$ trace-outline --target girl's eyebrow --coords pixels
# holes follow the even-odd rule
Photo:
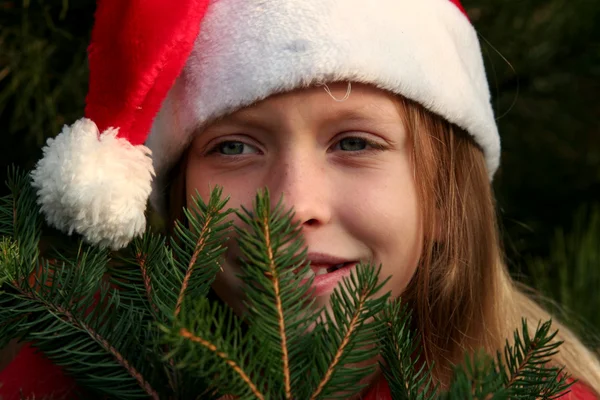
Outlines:
[[[338,123],[361,124],[368,124],[371,126],[388,126],[391,124],[403,124],[396,107],[389,109],[375,105],[366,106],[363,104],[358,106],[352,106],[336,109],[323,109],[316,111],[312,117],[316,119],[319,125],[326,125]],[[269,108],[260,108],[256,109],[245,109],[229,115],[219,120],[215,121],[214,126],[243,126],[258,130],[277,128],[285,123],[277,112]]]
[[[269,122],[268,118],[263,117],[267,113],[253,112],[247,110],[243,110],[243,112],[238,112],[227,116],[217,121],[216,121],[215,125],[219,126],[234,125],[242,125],[257,129],[263,129],[269,126]]]
[[[341,110],[324,119],[324,123],[343,123],[364,125],[368,124],[369,127],[378,128],[388,128],[393,127],[395,128],[403,125],[403,122],[400,116],[395,109],[389,110],[379,107],[358,107]]]
[[[385,113],[369,112],[356,108],[347,109],[341,110],[331,115],[331,117],[323,119],[327,122],[334,122],[342,120],[346,122],[354,122],[358,123],[367,122],[371,123],[376,122],[380,122],[382,117],[389,117],[389,115],[385,115]]]
[[[341,121],[354,122],[369,122],[390,121],[394,120],[399,121],[399,116],[380,109],[376,110],[372,107],[369,111],[364,110],[365,106],[336,110],[329,112],[324,111],[318,112],[313,116],[324,123],[332,123]],[[273,119],[268,118],[269,115],[275,115],[266,110],[258,112],[248,112],[235,114],[231,116],[232,123],[240,123],[262,127],[269,124],[268,121]]]

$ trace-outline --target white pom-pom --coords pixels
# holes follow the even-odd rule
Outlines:
[[[142,234],[146,227],[145,211],[154,173],[150,150],[142,145],[134,146],[125,139],[117,137],[118,129],[108,129],[100,134],[96,125],[93,121],[84,118],[77,121],[71,126],[65,126],[62,132],[54,139],[49,139],[43,150],[44,155],[32,173],[33,185],[37,190],[39,204],[49,224],[70,234],[75,231],[83,236],[86,241],[101,247],[109,247],[115,250],[126,246],[133,238]]]

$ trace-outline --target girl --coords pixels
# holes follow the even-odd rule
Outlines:
[[[196,190],[204,197],[215,184],[223,187],[232,207],[249,206],[257,189],[267,186],[275,198],[281,194],[301,222],[315,279],[317,302],[325,305],[333,288],[361,259],[383,263],[383,276],[393,276],[385,288],[409,303],[424,347],[423,362],[435,364],[435,380],[447,385],[451,367],[462,360],[463,353],[481,347],[495,353],[525,317],[533,324],[550,317],[509,278],[500,247],[490,182],[499,164],[499,142],[477,36],[458,0],[277,0],[180,0],[177,5],[157,0],[133,1],[130,8],[118,0],[104,0],[99,3],[90,51],[90,86],[85,117],[50,141],[33,175],[43,213],[51,225],[69,232],[77,231],[92,243],[119,249],[145,229],[145,204],[149,194],[154,205],[174,221]],[[557,325],[564,343],[554,362],[580,381],[565,398],[594,400],[600,392],[600,363],[564,326]],[[236,311],[242,312],[243,293],[237,276],[239,251],[233,241],[212,289]],[[32,383],[19,382],[20,369],[44,362],[27,348],[0,376],[5,385],[0,391],[9,400],[20,386],[39,396]],[[388,399],[390,394],[385,382],[376,375],[363,398]],[[64,380],[54,391],[66,389],[73,383]]]

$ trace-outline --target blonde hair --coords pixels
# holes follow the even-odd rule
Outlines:
[[[413,307],[415,328],[421,333],[425,360],[437,366],[434,371],[435,377],[443,384],[448,382],[452,365],[463,361],[464,352],[483,348],[492,354],[503,349],[506,339],[510,339],[514,330],[520,328],[522,318],[526,318],[531,330],[552,316],[525,294],[527,288],[511,279],[504,261],[495,212],[494,200],[483,153],[470,136],[458,128],[413,102],[401,98],[400,106],[405,125],[412,139],[415,176],[424,224],[425,239],[419,267],[402,298]],[[564,366],[567,372],[600,394],[600,364],[596,356],[567,328],[553,319],[553,328],[559,330],[557,340],[565,341],[552,361],[558,365]]]
[[[534,330],[538,322],[547,320],[552,317],[525,294],[525,288],[512,280],[505,265],[496,220],[494,200],[483,153],[470,136],[458,128],[411,101],[401,98],[399,103],[400,111],[413,144],[414,171],[424,224],[425,237],[421,259],[416,273],[401,298],[412,306],[414,327],[421,335],[424,359],[429,364],[434,363],[434,379],[444,386],[448,383],[452,366],[463,361],[464,353],[482,348],[493,354],[504,347],[505,342],[521,324],[521,319],[526,318]],[[565,366],[567,372],[600,394],[600,362],[568,328],[553,320],[553,329],[560,329],[556,339],[564,341],[553,361],[558,365]],[[185,182],[188,154],[187,150],[170,174],[167,204],[169,228],[176,219],[184,222],[182,208],[186,205]]]

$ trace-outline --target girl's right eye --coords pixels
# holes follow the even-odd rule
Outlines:
[[[243,142],[239,141],[224,141],[217,144],[207,153],[212,154],[216,153],[224,156],[232,156],[248,154],[255,154],[259,152],[255,147]]]

